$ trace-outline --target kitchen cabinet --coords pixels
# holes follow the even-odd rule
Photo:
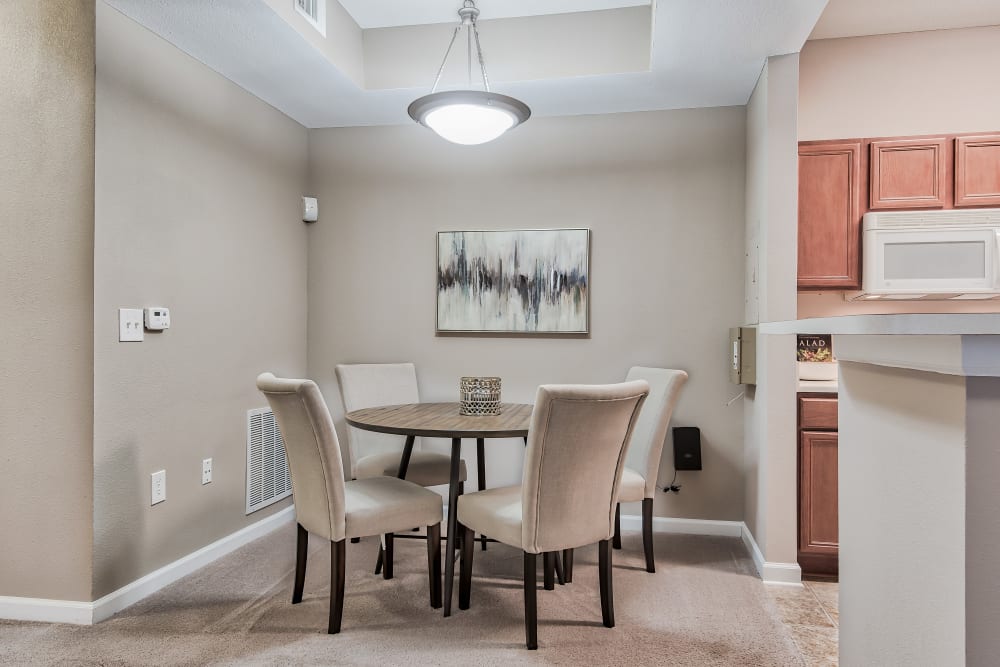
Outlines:
[[[941,208],[947,205],[949,160],[948,141],[944,136],[931,138],[872,141],[870,145],[870,194],[869,209],[874,210],[920,208]]]
[[[863,177],[862,172],[862,142],[806,142],[799,145],[798,252],[798,286],[812,288],[860,289],[860,260],[859,256]]]
[[[802,290],[823,289],[852,290],[861,288],[861,240],[863,215],[870,211],[918,209],[947,209],[981,206],[1000,207],[1000,132],[976,134],[873,138],[799,142],[798,224],[798,287]]]
[[[798,427],[799,433],[798,456],[798,561],[804,575],[824,577],[836,577],[838,573],[839,535],[838,510],[838,457],[837,398],[828,394],[798,394]]]
[[[1000,206],[1000,134],[958,137],[955,143],[955,207],[978,206]]]

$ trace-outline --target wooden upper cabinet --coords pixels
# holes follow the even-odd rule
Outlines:
[[[956,141],[955,154],[955,207],[976,206],[1000,206],[1000,133],[989,135],[958,137]]]
[[[798,287],[817,288],[856,289],[860,287],[859,235],[862,211],[862,142],[829,142],[799,145],[798,253]]]
[[[915,139],[876,141],[871,142],[870,189],[870,206],[871,210],[918,208],[942,208],[948,204],[948,139],[941,137]]]

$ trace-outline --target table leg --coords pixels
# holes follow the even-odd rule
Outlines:
[[[415,440],[415,436],[411,435],[407,435],[398,470],[398,479],[405,479],[410,461]]]
[[[478,475],[478,489],[481,491],[486,489],[486,477],[485,454],[485,438],[477,438],[477,453]],[[483,551],[487,551],[487,537],[484,533],[481,537],[481,547]]]
[[[459,494],[459,485],[461,454],[461,438],[452,438],[452,444],[450,466],[448,521],[445,554],[445,572],[443,610],[444,617],[450,617],[451,611],[455,562],[454,554],[457,542],[457,506]]]

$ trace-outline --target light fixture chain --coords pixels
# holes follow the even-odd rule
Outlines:
[[[467,58],[468,80],[468,86],[472,88],[472,52],[473,30],[475,24],[474,21],[467,27]]]
[[[444,69],[448,60],[448,58],[462,26],[457,26],[454,31],[450,42],[443,59],[436,76],[431,91],[432,95],[436,91],[442,77]]]
[[[486,69],[485,62],[482,50],[478,30],[477,23],[474,19],[472,22],[472,28],[475,38],[477,53],[486,92],[491,92],[488,75]]]

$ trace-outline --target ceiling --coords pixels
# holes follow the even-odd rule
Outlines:
[[[494,90],[523,99],[537,117],[739,105],[746,104],[767,56],[799,52],[828,0],[657,0],[653,3],[616,0],[480,0],[481,35]],[[410,123],[405,109],[413,99],[426,93],[457,20],[458,0],[343,0],[343,6],[328,0],[326,39],[293,12],[291,0],[105,0],[107,3],[307,127],[323,127]],[[622,57],[628,43],[642,46]]]
[[[973,27],[1000,25],[1000,0],[830,0],[809,39],[820,39]]]
[[[457,20],[457,10],[462,4],[462,0],[340,0],[340,4],[344,7],[361,29],[366,29],[453,22]],[[476,5],[481,11],[483,17],[493,19],[536,16],[650,5],[652,0],[477,0]]]

